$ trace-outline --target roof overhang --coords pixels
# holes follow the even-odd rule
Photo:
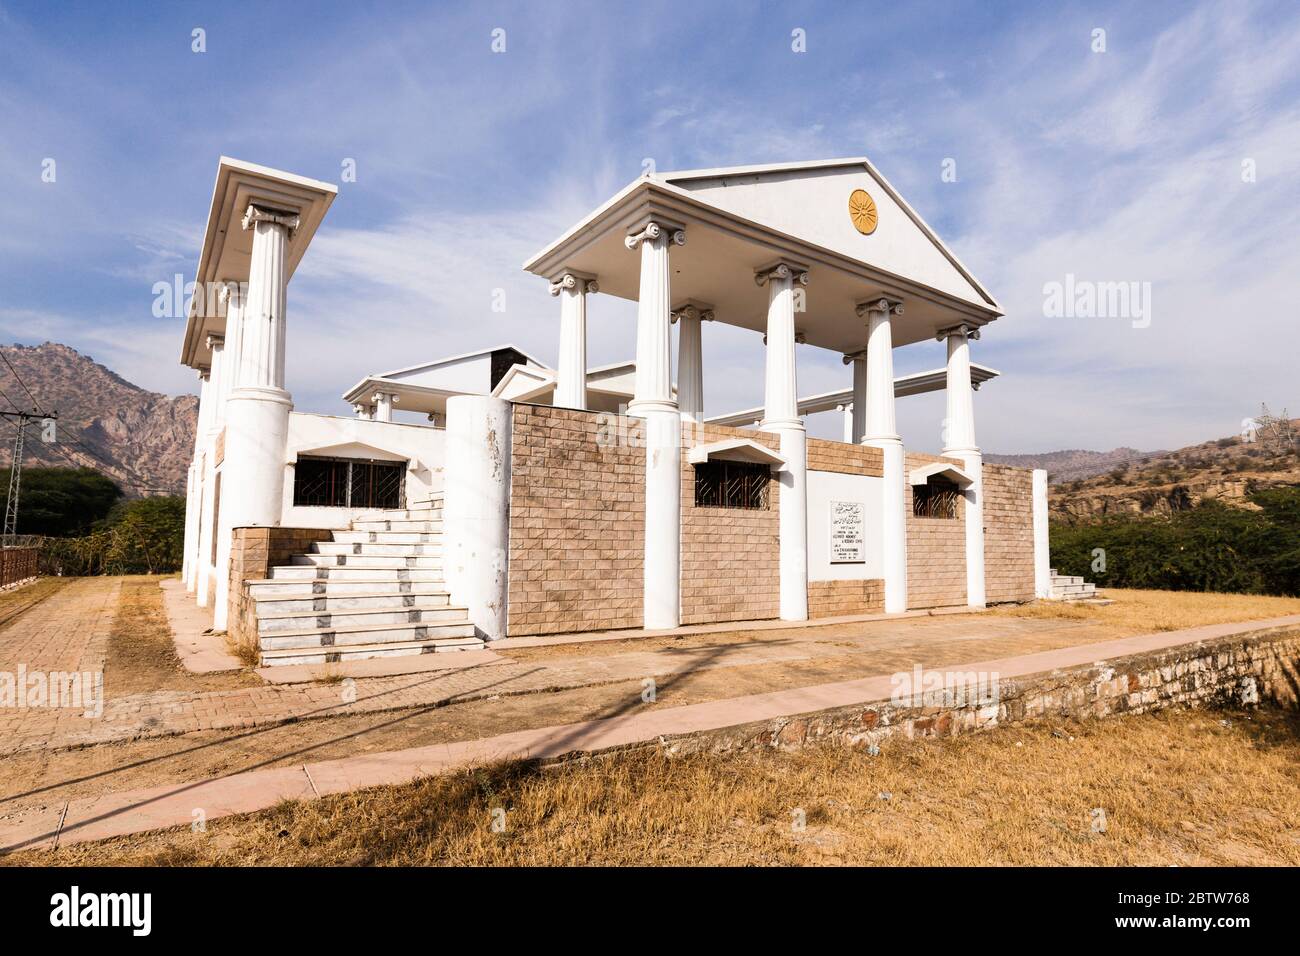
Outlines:
[[[241,221],[250,203],[298,214],[300,224],[288,241],[286,252],[286,284],[293,275],[338,190],[335,185],[224,156],[220,158],[203,243],[195,276],[196,288],[187,319],[186,331],[180,359],[181,363],[196,368],[209,366],[212,355],[206,341],[208,334],[224,332],[225,312],[209,306],[216,298],[208,293],[222,283],[248,282],[253,234],[242,227]]]
[[[688,461],[692,464],[701,464],[711,460],[726,460],[768,465],[774,470],[780,470],[786,465],[786,458],[754,440],[741,438],[725,440],[693,447],[688,454]]]
[[[369,376],[359,381],[341,397],[351,405],[373,405],[375,393],[380,392],[396,396],[396,410],[426,414],[445,413],[447,399],[468,393],[447,389],[401,382],[376,376]]]
[[[946,368],[900,376],[895,379],[895,398],[904,397],[946,389]],[[853,390],[848,388],[808,396],[798,401],[798,412],[800,416],[840,409],[853,403]],[[744,426],[756,423],[762,419],[765,411],[763,407],[755,407],[708,418],[706,423],[727,426]],[[981,384],[1000,375],[999,371],[971,362],[971,379],[973,388],[978,389]]]
[[[973,483],[973,478],[959,466],[953,463],[939,461],[922,466],[912,470],[909,474],[909,484],[913,486],[925,485],[931,477],[944,477],[954,482],[960,487],[967,487]]]
[[[995,302],[972,302],[722,209],[671,183],[648,177],[632,183],[524,264],[525,270],[550,280],[568,270],[596,276],[602,292],[634,301],[639,295],[640,256],[626,249],[624,238],[649,218],[686,229],[686,245],[671,252],[673,304],[690,299],[713,303],[715,320],[760,332],[765,332],[769,292],[754,281],[754,272],[780,259],[806,265],[810,276],[804,311],[797,315],[798,330],[808,344],[849,354],[865,346],[866,326],[854,311],[858,303],[883,297],[905,302],[905,311],[892,325],[895,347],[932,338],[941,330],[963,322],[980,328],[1002,314]]]

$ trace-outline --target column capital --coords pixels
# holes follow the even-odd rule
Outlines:
[[[244,230],[250,230],[256,223],[265,222],[285,227],[290,239],[300,226],[300,216],[295,212],[278,209],[250,202],[240,224]]]
[[[238,306],[242,304],[246,294],[246,284],[232,280],[225,280],[220,283],[218,295],[219,302],[228,307],[232,302]]]
[[[663,236],[667,236],[670,245],[684,246],[686,239],[686,235],[684,227],[661,220],[648,219],[633,228],[625,238],[625,244],[628,249],[635,250],[646,240],[656,240]]]
[[[892,300],[884,296],[862,301],[857,304],[855,308],[856,315],[861,318],[872,312],[881,312],[894,315],[903,315],[903,303],[898,300]]]
[[[849,353],[844,353],[842,360],[845,366],[850,365],[857,361],[864,361],[867,357],[867,347],[866,346],[856,351]]]
[[[549,291],[552,296],[558,296],[562,290],[577,290],[579,294],[596,293],[600,290],[595,277],[583,273],[566,270],[556,275],[550,282]]]
[[[809,273],[806,267],[786,260],[782,260],[755,270],[754,278],[757,285],[762,286],[772,279],[791,279],[795,284],[807,286],[809,282]]]
[[[224,348],[225,336],[220,333],[209,333],[206,337],[206,345],[208,349]]]
[[[210,366],[198,366],[196,367],[198,379],[202,382],[207,382],[209,379],[211,370]]]
[[[670,323],[676,323],[680,317],[702,321],[714,321],[715,317],[713,306],[692,300],[688,300],[670,311]]]
[[[972,340],[979,340],[981,334],[979,326],[972,323],[967,323],[963,322],[951,327],[941,329],[936,332],[936,341],[943,341],[950,336],[961,335]]]
[[[377,402],[386,398],[391,404],[400,404],[400,397],[397,393],[392,393],[376,391],[372,396],[372,401]]]

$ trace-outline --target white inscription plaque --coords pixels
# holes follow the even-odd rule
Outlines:
[[[865,563],[865,506],[863,502],[830,500],[829,504],[830,538],[830,563]]]

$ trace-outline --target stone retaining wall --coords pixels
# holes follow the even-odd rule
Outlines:
[[[243,582],[268,578],[271,566],[288,564],[292,555],[309,553],[314,542],[332,540],[332,529],[277,527],[244,527],[232,529],[230,576],[228,595],[227,633],[236,645],[247,642],[255,645],[258,638],[255,603]]]

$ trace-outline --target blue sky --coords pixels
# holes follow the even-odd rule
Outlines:
[[[987,452],[1026,452],[1068,447],[1171,447],[1235,432],[1261,401],[1300,413],[1297,322],[1300,276],[1300,6],[1293,3],[1172,4],[678,3],[413,4],[385,3],[294,4],[31,4],[0,1],[0,341],[65,341],[142,386],[170,393],[195,390],[194,373],[178,365],[181,320],[152,317],[153,283],[194,271],[218,156],[225,154],[338,183],[344,159],[356,160],[357,182],[346,182],[290,289],[288,384],[301,410],[346,413],[338,394],[364,374],[508,340],[552,361],[558,310],[542,281],[521,272],[522,261],[640,173],[648,157],[660,170],[868,155],[1007,309],[974,347],[974,358],[1005,373],[977,394],[978,439]],[[757,336],[713,324],[705,332],[706,411],[714,413],[762,403],[762,344]],[[1070,273],[1087,280],[1151,282],[1151,323],[1043,316],[1043,286]],[[590,307],[592,364],[633,357],[633,306],[598,295]],[[942,394],[899,402],[900,429],[911,447],[937,448]],[[840,356],[804,347],[798,356],[801,393],[847,385]],[[939,344],[897,350],[900,373],[942,365]],[[206,30],[206,53],[191,52],[193,29]],[[806,30],[807,53],[791,51],[794,29]],[[506,53],[490,50],[495,28],[506,30]],[[507,290],[505,313],[490,308],[496,288]],[[943,160],[955,160],[957,181],[942,181]],[[56,181],[42,182],[44,160],[55,159]],[[1093,30],[1105,29],[1106,52],[1094,52]],[[837,422],[813,422],[815,433],[836,435]]]

